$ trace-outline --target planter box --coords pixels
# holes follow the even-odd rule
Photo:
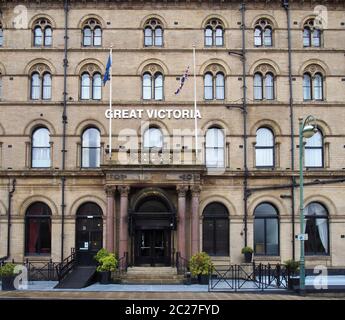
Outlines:
[[[253,253],[244,253],[245,263],[251,263],[252,261],[252,259]]]
[[[198,278],[198,282],[199,284],[208,285],[209,281],[209,275],[199,275]]]
[[[107,271],[103,272],[99,272],[99,280],[100,284],[110,284],[111,282],[111,273],[110,271]]]
[[[300,281],[299,277],[292,277],[288,279],[288,289],[291,290],[298,290],[300,285]]]
[[[8,277],[4,277],[0,280],[2,280],[2,290],[5,291],[11,291],[16,290],[14,286],[14,282],[15,276],[6,276]]]

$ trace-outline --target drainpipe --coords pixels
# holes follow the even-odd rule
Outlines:
[[[10,256],[10,251],[11,229],[11,216],[12,212],[11,210],[12,202],[12,198],[16,188],[16,180],[15,177],[12,181],[12,188],[8,193],[8,203],[7,222],[7,252],[6,256],[1,258],[1,260],[7,260]],[[10,181],[9,183],[9,188],[10,186]]]
[[[246,42],[245,33],[246,28],[245,21],[245,1],[243,1],[241,5],[242,20],[241,24],[242,32],[242,63],[243,73],[242,77],[243,81],[243,104],[242,108],[243,120],[243,148],[244,176],[243,189],[244,211],[244,243],[246,247],[248,243],[247,221],[248,215],[247,201],[248,202],[248,177],[247,154],[247,96],[246,73],[246,47],[245,40]]]
[[[64,175],[66,164],[66,134],[67,118],[67,114],[66,110],[67,108],[67,78],[68,56],[68,12],[69,8],[68,7],[68,0],[64,0],[64,14],[65,18],[64,35],[64,57],[63,61],[64,71],[64,81],[63,102],[63,106],[62,123],[63,127],[62,142],[62,166],[61,189],[61,193],[62,191],[61,198],[61,263],[64,258],[64,236],[65,206],[66,208],[65,201],[65,188],[66,178]]]
[[[290,121],[290,137],[291,159],[291,170],[293,174],[295,169],[295,165],[294,138],[294,121],[293,96],[292,73],[292,58],[291,35],[291,21],[290,15],[289,0],[283,0],[282,4],[286,12],[287,17],[288,39],[288,62],[289,84],[289,99]],[[292,232],[292,237],[291,241],[292,245],[292,258],[295,259],[295,241],[294,237],[295,233],[295,189],[294,187],[296,183],[294,175],[292,175],[291,178],[291,210]]]

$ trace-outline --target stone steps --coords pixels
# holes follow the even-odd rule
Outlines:
[[[176,268],[168,267],[129,267],[126,274],[121,277],[121,282],[127,284],[179,284],[183,283],[183,279],[184,279],[183,275],[178,275]]]

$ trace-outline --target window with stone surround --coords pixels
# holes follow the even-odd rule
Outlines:
[[[204,31],[204,43],[206,47],[210,47],[214,46],[216,47],[220,47],[224,46],[224,25],[223,23],[220,19],[214,18],[208,20],[205,26]]]
[[[145,67],[143,71],[142,80],[142,98],[145,100],[164,100],[164,81],[163,70],[160,66],[156,64],[152,64]]]
[[[321,47],[322,45],[322,22],[314,18],[312,18],[307,20],[304,24],[303,29],[303,46],[306,47]]]
[[[52,100],[52,77],[50,68],[44,64],[37,64],[30,69],[30,100]]]
[[[207,100],[224,100],[225,98],[225,71],[223,67],[217,64],[216,64],[208,66],[205,70],[204,75],[204,99]]]
[[[52,37],[53,31],[51,22],[48,19],[44,18],[40,18],[35,21],[33,25],[33,45],[36,47],[51,47],[52,45]]]
[[[324,167],[324,139],[321,131],[318,128],[318,130],[311,138],[307,138],[306,140],[305,149],[305,155],[304,159],[305,163],[305,167],[310,168],[320,168]]]
[[[93,18],[89,19],[83,23],[82,31],[82,35],[83,39],[82,44],[85,47],[98,47],[102,46],[102,28],[101,24],[97,19]]]
[[[50,133],[48,129],[44,127],[39,127],[34,130],[32,134],[31,151],[31,168],[49,168],[51,165],[51,154],[50,137]]]
[[[161,21],[156,18],[152,18],[147,21],[146,22],[144,26],[144,46],[147,47],[162,47],[163,45],[163,25]]]
[[[256,134],[255,155],[255,159],[256,167],[267,167],[271,168],[274,167],[274,135],[271,129],[270,129],[266,127],[262,127],[257,130]]]
[[[262,18],[257,21],[254,28],[254,43],[255,47],[272,47],[273,45],[273,25],[271,21],[265,18]]]
[[[254,100],[275,100],[275,81],[276,75],[275,77],[276,71],[272,66],[268,64],[262,64],[255,69],[254,74]]]
[[[313,64],[307,67],[304,71],[303,78],[303,97],[304,101],[314,100],[317,101],[323,101],[324,99],[324,75],[325,73],[323,69],[319,65]]]
[[[88,64],[83,66],[80,72],[81,73],[80,84],[80,100],[102,100],[102,82],[101,69],[97,65],[93,64]]]
[[[82,149],[81,160],[82,158],[81,164],[82,168],[98,168],[100,165],[100,158],[101,142],[100,131],[94,127],[90,127],[83,131],[82,138],[82,144],[81,142]]]

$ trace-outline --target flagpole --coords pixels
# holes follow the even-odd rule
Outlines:
[[[110,115],[112,115],[112,45],[110,48],[110,55],[111,63],[109,71],[110,82],[109,95],[109,103]],[[109,117],[109,160],[113,159],[112,158],[112,117]]]
[[[193,46],[193,56],[194,82],[194,121],[195,139],[195,146],[196,158],[196,162],[198,159],[198,132],[197,113],[197,94],[196,75],[196,60],[195,43]]]

